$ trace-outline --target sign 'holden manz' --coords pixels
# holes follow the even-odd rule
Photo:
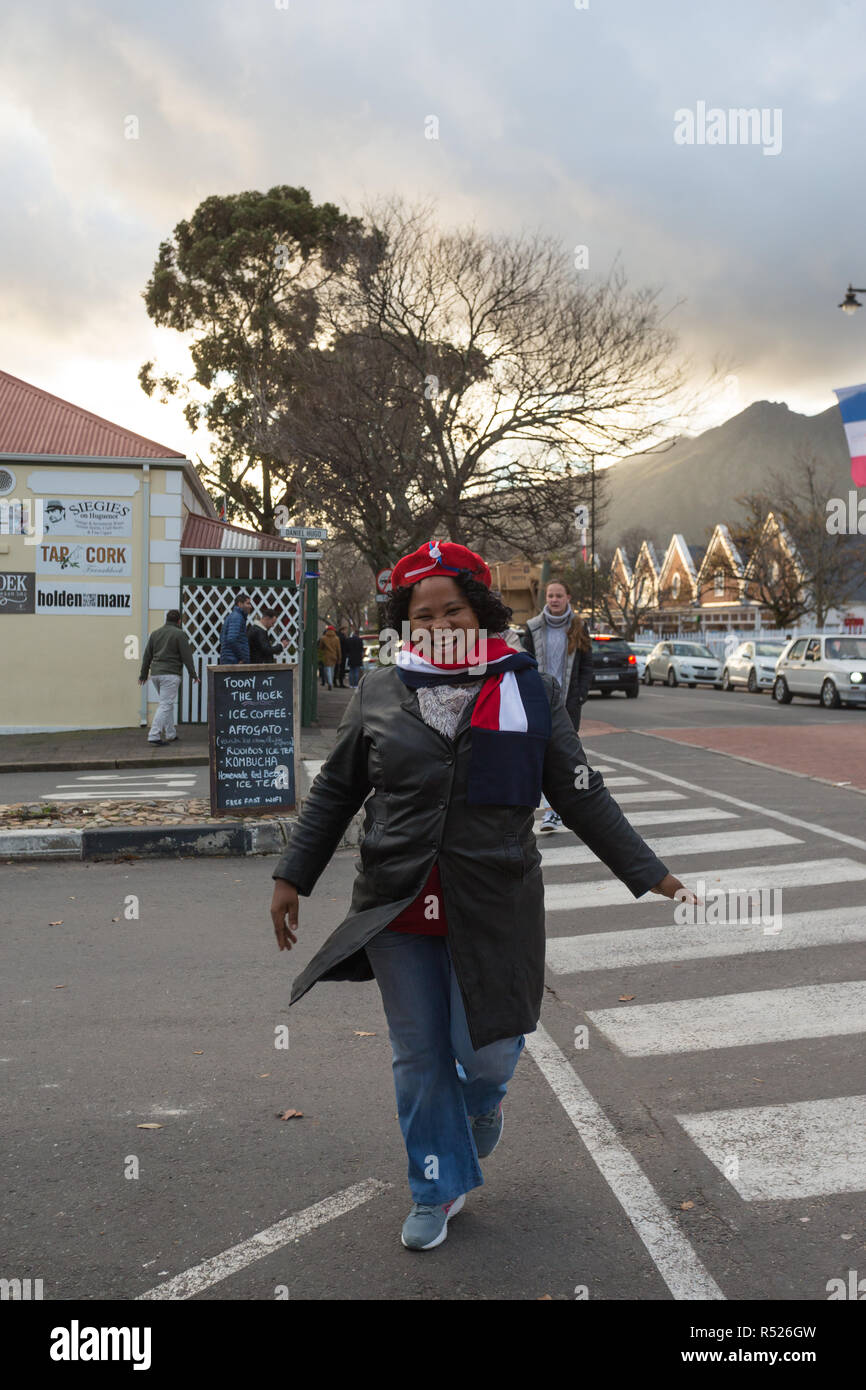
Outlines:
[[[132,613],[132,583],[68,583],[39,579],[36,588],[36,614],[74,614],[86,616],[98,615]]]
[[[9,571],[0,571],[0,616],[19,613],[33,614],[35,610],[35,575],[31,572]]]
[[[93,498],[74,498],[43,498],[43,532],[45,536],[81,536],[90,538],[113,537],[127,537],[132,535],[132,505],[128,500],[99,497]]]
[[[132,546],[130,542],[94,540],[86,542],[66,541],[55,539],[38,544],[36,550],[36,571],[40,574],[98,577],[126,577],[132,574]]]

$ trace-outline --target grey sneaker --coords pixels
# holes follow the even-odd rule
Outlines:
[[[542,834],[552,832],[561,828],[562,822],[560,816],[550,808],[544,815],[538,833]]]
[[[405,1248],[418,1250],[426,1250],[436,1247],[446,1239],[448,1220],[463,1208],[465,1201],[465,1193],[443,1205],[432,1205],[415,1203],[402,1228],[401,1241]]]
[[[493,1151],[500,1140],[504,1125],[504,1119],[501,1102],[495,1110],[475,1117],[470,1117],[471,1125],[479,1159],[488,1157]]]

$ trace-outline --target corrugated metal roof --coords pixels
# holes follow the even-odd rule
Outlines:
[[[202,551],[220,549],[224,550],[277,551],[281,553],[295,553],[295,541],[260,533],[199,515],[189,514],[185,524],[181,544],[182,550]]]
[[[141,436],[0,370],[0,454],[43,455],[59,455],[74,458],[186,458],[184,454]]]

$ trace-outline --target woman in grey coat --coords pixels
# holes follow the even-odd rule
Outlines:
[[[502,1101],[528,1034],[538,1026],[544,987],[544,889],[532,815],[543,791],[568,825],[638,898],[649,890],[673,898],[683,887],[638,835],[587,761],[553,677],[539,674],[535,660],[501,641],[511,613],[490,590],[490,571],[480,557],[456,543],[431,543],[399,561],[392,574],[389,628],[413,637],[397,652],[396,662],[365,674],[340,724],[333,750],[314,783],[277,868],[271,913],[280,950],[297,942],[299,896],[309,896],[357,809],[365,802],[365,831],[349,914],[292,983],[292,1005],[320,980],[377,980],[388,1021],[399,1119],[406,1148],[412,1207],[400,1237],[409,1249],[432,1249],[446,1239],[448,1219],[462,1208],[466,1192],[484,1183],[478,1160],[490,1155],[502,1132]]]
[[[586,701],[592,681],[593,666],[592,643],[582,618],[571,608],[571,589],[561,579],[550,579],[545,590],[545,605],[541,613],[527,622],[523,646],[537,660],[539,669],[554,676],[562,689],[565,707],[575,729],[579,731],[582,706]],[[541,833],[548,833],[562,828],[562,818],[543,800],[546,809],[540,828]]]

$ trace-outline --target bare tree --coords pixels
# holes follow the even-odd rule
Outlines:
[[[750,577],[756,597],[772,611],[778,626],[785,627],[812,612],[817,626],[823,627],[830,611],[845,606],[863,579],[862,547],[847,544],[848,537],[832,534],[827,527],[827,499],[838,485],[828,463],[806,449],[795,452],[792,468],[783,474],[773,473],[771,489],[736,498],[747,513],[737,532],[751,543]],[[791,550],[765,524],[770,511],[779,520],[791,545]]]
[[[300,346],[293,360],[294,393],[277,424],[281,445],[271,451],[304,462],[308,490],[324,517],[362,552],[374,569],[393,561],[399,552],[435,533],[455,539],[482,533],[526,554],[526,534],[562,524],[563,485],[582,478],[593,455],[627,455],[668,428],[686,376],[655,291],[630,291],[619,269],[599,284],[580,278],[560,244],[539,235],[514,239],[484,235],[471,229],[446,234],[434,226],[429,208],[409,209],[396,200],[365,211],[367,236],[349,232],[332,259],[338,268],[317,292],[319,343]]]
[[[375,579],[366,560],[352,547],[345,543],[329,541],[320,565],[319,604],[320,612],[337,626],[343,618],[359,630],[363,628],[365,611],[378,610],[378,605],[375,601],[376,586]],[[378,611],[370,615],[374,623],[378,618]]]

